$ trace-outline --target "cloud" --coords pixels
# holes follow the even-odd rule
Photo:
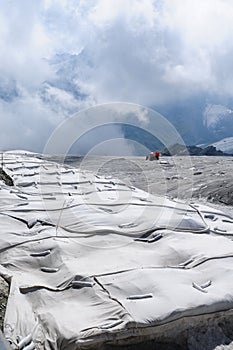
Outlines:
[[[195,102],[199,96],[207,101],[203,106],[204,116],[206,104],[221,105],[229,109],[233,100],[233,44],[231,36],[233,29],[233,5],[231,0],[184,1],[180,0],[47,0],[28,1],[24,0],[18,2],[2,2],[0,10],[0,119],[2,127],[0,131],[0,148],[23,148],[41,150],[50,132],[63,120],[78,110],[104,102],[124,101],[161,109],[165,106],[186,101]],[[142,120],[146,121],[146,115],[141,114]],[[4,137],[7,129],[9,137]]]
[[[205,109],[203,114],[204,118],[204,123],[205,123],[207,127],[213,128],[216,127],[216,126],[221,119],[226,118],[232,118],[233,112],[233,110],[229,109],[222,105],[214,105],[208,104]]]

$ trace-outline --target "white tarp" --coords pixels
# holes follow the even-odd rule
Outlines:
[[[5,335],[14,344],[21,338],[30,337],[28,343],[34,344],[37,349],[55,350],[60,349],[73,350],[81,348],[94,348],[108,341],[113,342],[135,338],[145,339],[154,333],[159,326],[186,316],[195,316],[229,310],[233,308],[233,242],[225,236],[233,234],[233,220],[222,213],[202,205],[192,206],[165,198],[154,196],[115,180],[69,168],[22,154],[8,153],[5,157],[5,170],[14,178],[15,188],[10,188],[2,183],[0,193],[1,202],[0,251],[0,273],[12,281],[5,320]]]

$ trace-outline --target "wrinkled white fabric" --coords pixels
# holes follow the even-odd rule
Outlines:
[[[56,164],[43,161],[29,155],[10,152],[5,157],[5,170],[13,177],[15,185],[12,189],[1,182],[0,227],[0,273],[11,280],[11,285],[5,321],[5,336],[15,342],[18,336],[25,337],[30,334],[38,349],[54,350],[59,349],[95,348],[105,342],[137,337],[146,337],[154,333],[154,328],[185,316],[195,316],[229,310],[233,308],[233,242],[226,237],[233,234],[233,220],[220,212],[202,205],[192,206],[165,198],[153,196],[113,179],[109,179]]]

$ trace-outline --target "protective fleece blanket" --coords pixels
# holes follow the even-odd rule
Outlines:
[[[186,317],[197,317],[231,310],[233,306],[233,242],[229,238],[233,233],[233,220],[221,212],[202,205],[191,205],[152,195],[114,179],[45,161],[27,154],[8,152],[4,158],[5,171],[14,179],[15,187],[9,187],[1,182],[0,197],[0,274],[11,281],[10,292],[5,320],[5,335],[15,349],[76,350],[102,347],[106,344],[125,344],[147,339],[160,332],[161,327]]]

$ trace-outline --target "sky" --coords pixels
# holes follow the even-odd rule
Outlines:
[[[125,102],[134,103],[160,111],[165,107],[189,103],[191,110],[199,98],[202,102],[201,113],[206,126],[215,124],[219,114],[232,117],[233,99],[233,20],[233,0],[68,0],[1,0],[0,8],[0,149],[26,149],[36,151],[41,151],[54,129],[63,121],[80,110],[103,103],[116,102]]]

